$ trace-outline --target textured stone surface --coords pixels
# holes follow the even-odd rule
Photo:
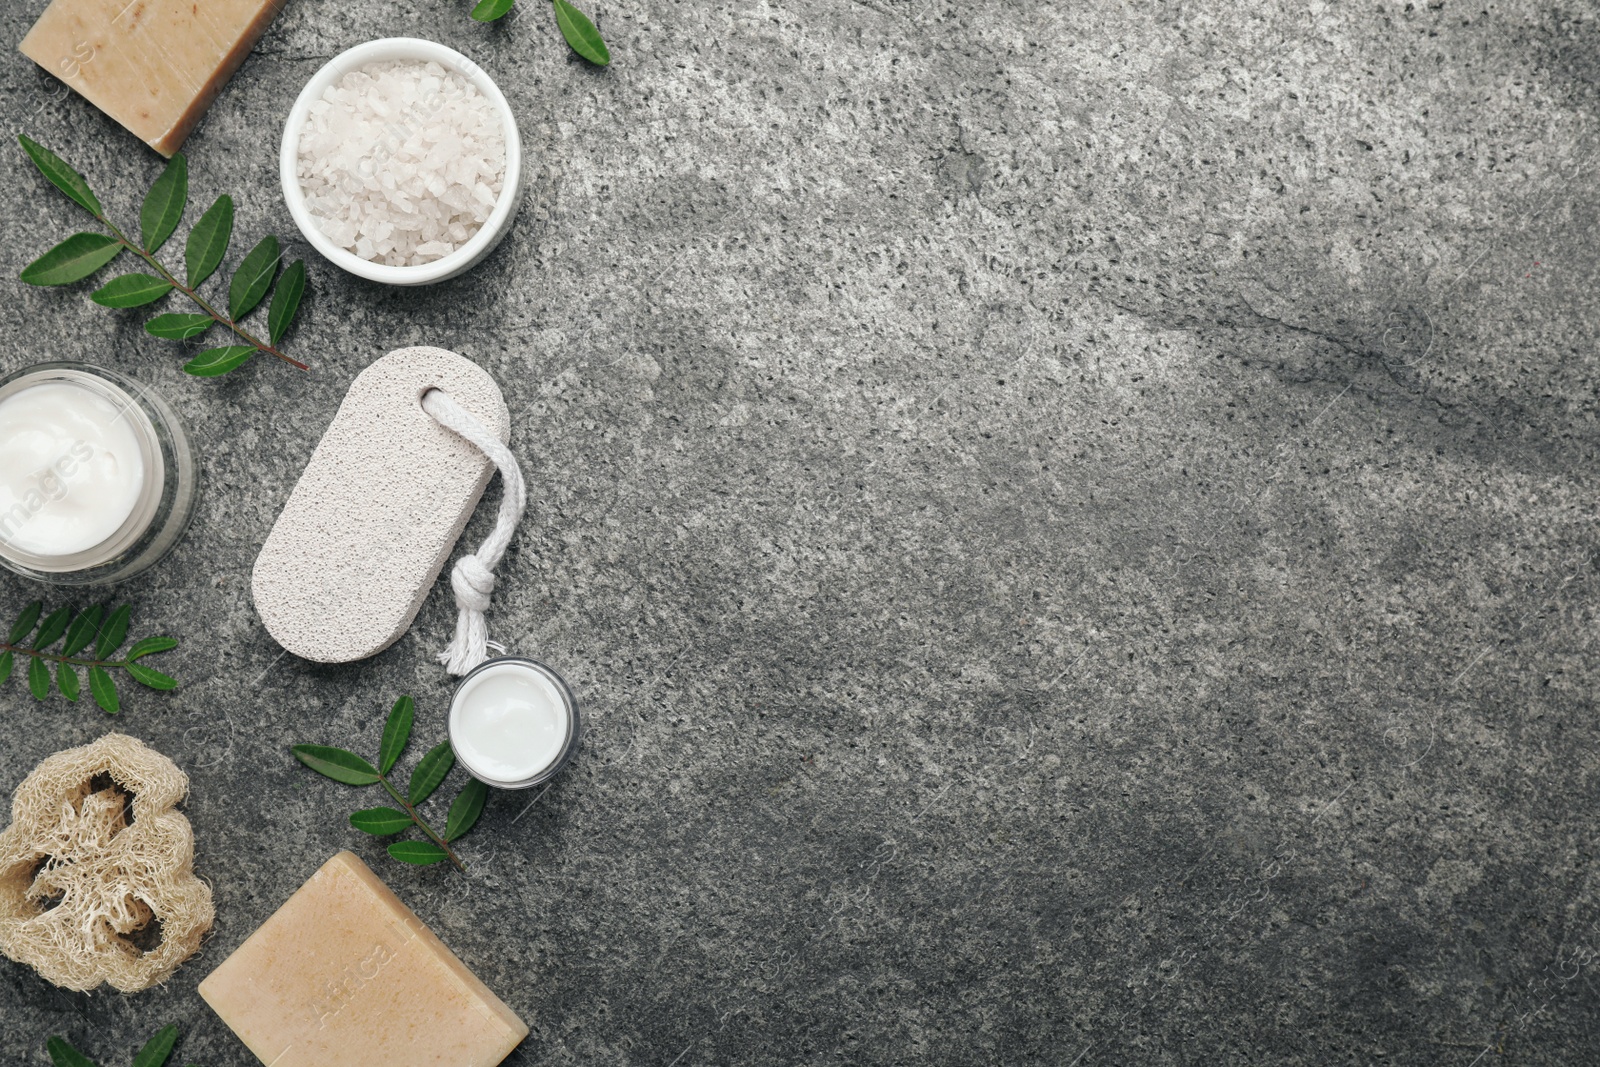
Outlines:
[[[352,846],[534,1030],[512,1064],[1578,1064],[1597,1060],[1596,714],[1597,130],[1600,29],[1593,4],[1055,4],[1020,0],[592,1],[617,62],[603,74],[569,58],[542,3],[493,28],[470,22],[465,0],[293,0],[187,145],[197,197],[237,193],[241,234],[293,233],[275,187],[279,118],[320,61],[358,40],[400,33],[437,38],[484,61],[516,107],[536,171],[508,240],[470,276],[422,292],[382,290],[311,262],[313,299],[289,343],[316,371],[261,365],[211,383],[182,378],[178,350],[76,292],[8,290],[0,309],[5,368],[50,355],[102,360],[141,375],[179,403],[203,449],[207,487],[194,530],[164,567],[125,586],[143,627],[177,633],[180,692],[131,697],[118,726],[174,757],[191,776],[199,871],[214,883],[219,921],[206,949],[164,989],[129,998],[62,994],[16,966],[0,966],[0,1060],[41,1065],[45,1035],[64,1032],[109,1065],[168,1020],[184,1026],[181,1063],[244,1065],[245,1053],[195,996],[195,984],[337,848]],[[247,596],[252,557],[352,376],[384,351],[423,342],[469,354],[502,382],[535,496],[491,618],[498,636],[571,680],[590,727],[579,759],[546,792],[497,795],[464,849],[473,872],[400,869],[342,821],[376,799],[293,765],[286,746],[309,739],[375,750],[382,710],[401,691],[417,695],[421,737],[440,737],[449,684],[432,659],[454,622],[442,581],[409,635],[373,661],[329,669],[278,657]],[[113,209],[130,219],[158,161],[17,54],[0,58],[8,115],[86,170]],[[109,728],[93,707],[37,706],[12,682],[0,697],[0,786],[8,792],[40,758]],[[7,277],[83,219],[6,149],[0,263]],[[39,3],[0,13],[5,40],[19,40]],[[18,605],[38,590],[6,576],[0,603]]]

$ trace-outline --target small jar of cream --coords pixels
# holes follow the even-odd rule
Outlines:
[[[0,378],[0,564],[28,577],[60,584],[88,584],[120,581],[152,566],[178,541],[194,512],[197,481],[195,463],[186,433],[175,411],[162,397],[125,375],[85,363],[53,362],[30,366]]]
[[[549,780],[566,764],[576,746],[581,731],[576,701],[566,683],[550,668],[530,659],[503,657],[486,661],[462,678],[450,705],[448,732],[456,757],[472,776],[494,787],[508,789],[529,788]]]

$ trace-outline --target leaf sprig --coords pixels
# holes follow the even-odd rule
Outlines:
[[[165,1067],[178,1037],[178,1027],[169,1024],[157,1033],[146,1043],[133,1060],[131,1067]],[[65,1038],[54,1036],[48,1039],[46,1048],[54,1067],[97,1067],[94,1063],[71,1045]]]
[[[582,12],[567,0],[552,0],[559,30],[571,48],[584,59],[598,66],[609,66],[611,59],[609,50],[595,26]],[[493,22],[513,11],[516,0],[480,0],[471,12],[471,18],[481,22]]]
[[[19,657],[27,658],[27,684],[36,700],[45,701],[53,685],[68,701],[77,702],[82,688],[78,668],[86,668],[90,692],[97,704],[108,714],[116,714],[121,710],[119,693],[111,669],[125,670],[137,682],[151,689],[170,690],[179,686],[177,680],[140,662],[144,657],[177,648],[179,641],[167,636],[151,636],[137,641],[119,658],[113,658],[126,644],[132,611],[127,604],[109,612],[99,604],[74,614],[65,605],[45,616],[42,602],[34,601],[25,607],[0,645],[0,685],[10,678]],[[58,641],[63,642],[58,650],[51,651]]]
[[[212,377],[228,373],[262,353],[305,371],[307,365],[285,354],[277,347],[292,324],[305,290],[306,268],[298,259],[279,275],[277,270],[282,258],[277,237],[268,234],[245,255],[230,280],[226,314],[198,292],[223,262],[233,234],[234,208],[232,198],[222,194],[192,227],[185,244],[183,281],[156,258],[156,253],[176,230],[189,202],[187,164],[183,154],[174,155],[147,194],[140,213],[140,240],[136,243],[110,221],[82,175],[49,150],[21,134],[21,146],[44,177],[102,224],[110,234],[82,232],[70,236],[23,269],[20,279],[35,286],[61,286],[87,279],[128,250],[145,262],[156,274],[130,273],[115,278],[90,294],[93,301],[113,309],[148,306],[175,290],[187,296],[203,313],[162,313],[145,324],[146,331],[156,337],[185,341],[221,324],[243,342],[206,349],[182,368],[193,376]],[[265,341],[240,324],[272,291]]]
[[[292,746],[293,755],[304,765],[331,779],[352,786],[381,784],[401,809],[384,806],[360,810],[349,816],[349,823],[357,830],[379,837],[400,833],[415,825],[429,840],[400,840],[386,846],[391,858],[422,867],[447,860],[464,873],[467,867],[449,845],[467,833],[479,819],[486,803],[489,787],[473,778],[450,805],[443,835],[434,831],[416,810],[441,786],[453,767],[456,759],[448,741],[429,749],[413,770],[405,793],[396,788],[389,776],[411,737],[415,707],[413,697],[401,696],[391,708],[381,740],[378,767],[349,751],[327,746],[304,744]]]

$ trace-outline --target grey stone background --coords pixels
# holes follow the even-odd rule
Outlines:
[[[502,26],[472,24],[465,0],[293,0],[187,144],[196,199],[235,193],[241,240],[274,231],[309,258],[314,294],[288,345],[314,372],[261,363],[219,382],[184,378],[181,349],[73,292],[0,285],[4,369],[53,356],[96,360],[137,374],[179,404],[204,455],[205,493],[193,531],[163,567],[124,586],[140,631],[176,634],[177,694],[137,693],[114,724],[89,705],[35,704],[14,680],[0,696],[0,787],[7,793],[45,755],[118,727],[171,755],[191,774],[199,871],[214,884],[220,917],[205,950],[157,992],[70,995],[0,961],[0,1060],[42,1065],[45,1036],[64,1033],[109,1067],[169,1020],[185,1031],[176,1064],[247,1065],[249,1055],[195,995],[195,985],[337,848],[355,848],[534,1029],[510,1064],[1584,1064],[1598,1061],[1596,803],[1597,136],[1600,29],[1593,3],[1042,3],[1029,0],[590,0],[616,61],[602,74],[571,58],[539,0]],[[352,376],[388,349],[421,342],[463,351],[503,383],[534,497],[491,615],[497,636],[567,675],[591,728],[576,764],[546,792],[497,795],[465,849],[473,871],[401,869],[343,821],[373,799],[298,768],[286,748],[307,739],[375,750],[383,709],[402,691],[419,698],[419,737],[440,738],[449,682],[433,661],[454,616],[442,581],[405,640],[372,661],[331,669],[283,658],[252,612],[247,579],[256,550]],[[482,61],[515,106],[536,174],[512,236],[470,276],[418,293],[347,278],[303,249],[276,190],[281,116],[313,70],[345,46],[395,33],[436,38]],[[0,89],[13,122],[77,164],[128,220],[159,161],[15,52],[1,52]],[[1,150],[0,271],[7,277],[84,220],[10,148]],[[0,39],[19,41],[43,0],[12,0]],[[6,575],[0,603],[16,608],[44,590]]]

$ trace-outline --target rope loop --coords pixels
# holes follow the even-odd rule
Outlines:
[[[493,570],[503,557],[526,508],[526,486],[515,455],[493,433],[444,391],[434,388],[423,395],[420,405],[439,423],[482,451],[495,464],[501,475],[503,492],[495,527],[474,552],[457,559],[450,579],[459,610],[455,638],[438,657],[449,673],[460,677],[488,659],[489,640],[485,615],[489,607],[496,580]]]

